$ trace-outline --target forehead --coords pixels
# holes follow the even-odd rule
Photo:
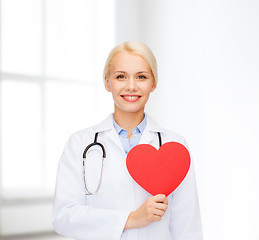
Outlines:
[[[136,54],[129,53],[129,52],[124,51],[118,53],[112,58],[111,63],[111,70],[132,71],[144,71],[142,70],[150,71],[150,69],[149,65],[145,59],[141,56]]]

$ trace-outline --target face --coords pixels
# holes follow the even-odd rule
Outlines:
[[[114,56],[111,62],[110,73],[105,79],[105,86],[107,90],[112,93],[113,98],[115,105],[115,112],[120,111],[130,113],[137,113],[144,110],[145,105],[149,98],[150,93],[154,91],[155,87],[155,82],[150,68],[148,64],[145,59],[140,56],[126,52],[120,52]]]

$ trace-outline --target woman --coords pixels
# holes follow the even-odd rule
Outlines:
[[[150,144],[159,149],[159,140],[156,132],[160,132],[163,143],[173,141],[186,145],[185,139],[173,132],[161,128],[144,112],[145,106],[149,98],[150,93],[155,90],[157,83],[157,68],[156,61],[150,49],[142,43],[136,42],[126,42],[115,47],[108,56],[104,70],[104,81],[106,90],[111,92],[114,102],[114,113],[101,123],[97,125],[73,134],[67,143],[60,161],[57,178],[55,200],[53,212],[53,225],[58,233],[77,239],[110,240],[126,239],[131,240],[202,240],[201,226],[194,170],[192,162],[187,176],[175,191],[167,197],[162,194],[152,196],[135,182],[128,173],[126,166],[126,157],[131,148],[141,143]],[[106,158],[102,167],[101,146],[94,146],[88,150],[84,175],[82,163],[84,149],[94,141],[96,135],[96,142],[102,143],[106,151]]]

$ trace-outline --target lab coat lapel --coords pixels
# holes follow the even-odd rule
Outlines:
[[[152,131],[149,131],[151,130],[147,127],[149,126],[147,125],[140,139],[139,144],[150,144],[154,137],[154,135]]]
[[[144,131],[140,140],[139,144],[151,144],[154,138],[157,138],[157,132],[163,133],[165,130],[158,125],[150,116],[146,114],[147,118],[147,125]]]
[[[95,131],[98,132],[103,132],[105,131],[106,136],[116,145],[124,152],[125,152],[123,146],[117,133],[113,125],[113,118],[111,113],[105,120],[98,125],[96,126]]]
[[[125,154],[125,151],[120,139],[118,134],[114,128],[114,126],[107,134],[108,137],[112,140],[115,145],[117,145]]]

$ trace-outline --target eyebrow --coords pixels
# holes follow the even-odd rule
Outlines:
[[[139,71],[141,72],[137,72],[137,74],[146,73],[148,73],[148,71]],[[124,71],[116,71],[113,73],[127,73]]]

